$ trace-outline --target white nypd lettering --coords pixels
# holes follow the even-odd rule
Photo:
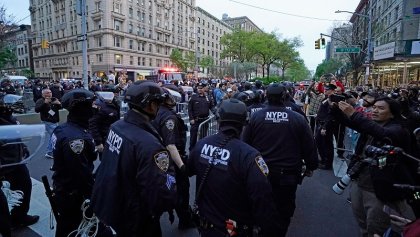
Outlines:
[[[275,123],[285,122],[289,122],[288,115],[286,112],[276,112],[268,111],[270,112],[266,112],[266,116],[265,120],[267,121],[271,121]]]
[[[107,139],[108,149],[112,152],[116,151],[117,155],[118,154],[120,153],[120,149],[123,142],[123,139],[117,134],[111,130],[110,131]]]
[[[262,108],[251,108],[251,114],[252,114],[260,110],[262,110]]]
[[[209,164],[213,159],[213,162],[215,165],[220,164],[225,165],[227,166],[229,158],[230,158],[230,151],[226,149],[222,149],[219,147],[207,144],[206,144],[202,147],[200,156],[205,159],[208,160]]]

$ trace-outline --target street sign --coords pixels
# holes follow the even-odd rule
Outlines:
[[[87,35],[81,35],[77,36],[77,42],[83,41],[87,40]]]
[[[337,53],[360,53],[360,48],[358,47],[351,47],[349,48],[336,48],[335,51]]]

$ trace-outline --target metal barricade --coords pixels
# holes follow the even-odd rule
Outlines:
[[[188,117],[188,103],[177,103],[176,108],[176,113],[180,115],[182,119],[183,118]]]
[[[197,137],[197,141],[207,136],[213,135],[217,133],[218,131],[218,126],[216,118],[214,115],[211,115],[208,119],[200,123],[198,130]]]

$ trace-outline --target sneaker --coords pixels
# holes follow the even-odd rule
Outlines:
[[[53,153],[47,153],[46,155],[45,153],[45,158],[49,159],[53,159],[54,158],[52,154]]]
[[[38,222],[39,218],[39,216],[37,215],[26,215],[25,217],[20,220],[14,221],[15,222],[11,225],[14,227],[12,227],[13,229],[25,227],[32,225]]]

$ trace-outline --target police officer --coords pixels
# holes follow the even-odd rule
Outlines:
[[[255,90],[253,91],[254,95],[254,97],[255,98],[251,99],[251,106],[250,104],[247,108],[250,115],[251,117],[253,113],[259,110],[260,110],[266,106],[262,103],[263,94],[262,90]]]
[[[93,138],[95,143],[95,147],[101,156],[108,133],[109,129],[112,124],[120,119],[120,107],[114,96],[114,92],[97,92],[98,97],[95,101],[93,105],[95,111],[92,117],[89,121],[89,131]]]
[[[124,100],[130,108],[124,118],[112,124],[105,145],[101,163],[96,174],[96,179],[91,202],[95,213],[102,222],[114,229],[119,237],[150,236],[161,236],[159,221],[160,215],[165,211],[171,210],[175,207],[176,195],[175,172],[168,152],[162,139],[150,122],[154,119],[163,100],[163,91],[156,83],[149,81],[136,81],[127,89]]]
[[[175,113],[176,102],[174,98],[167,89],[163,89],[165,92],[165,98],[163,103],[160,107],[156,117],[152,123],[161,136],[165,145],[176,165],[175,172],[176,170],[176,181],[178,194],[178,198],[176,210],[179,220],[178,229],[186,229],[194,226],[191,220],[191,215],[189,207],[189,189],[190,185],[188,176],[186,173],[185,165],[186,161],[186,135],[187,127],[181,117]]]
[[[56,237],[66,237],[71,232],[77,228],[82,219],[81,204],[90,197],[94,181],[92,173],[94,167],[93,162],[96,158],[95,146],[92,137],[88,131],[88,121],[93,114],[93,110],[92,106],[94,99],[94,94],[84,89],[75,89],[65,94],[62,98],[62,106],[69,111],[67,118],[67,122],[58,126],[54,131],[51,140],[54,160],[52,168],[53,172],[53,186],[55,194],[55,202],[61,218],[57,221]]]
[[[200,223],[199,229],[202,237],[253,236],[253,226],[260,226],[262,236],[278,236],[281,227],[275,222],[279,217],[273,198],[271,188],[267,178],[269,170],[260,153],[252,147],[239,140],[240,133],[247,120],[247,109],[245,104],[236,99],[223,100],[218,110],[219,118],[219,133],[202,139],[196,145],[190,153],[189,166],[190,175],[197,175],[196,184],[197,188],[196,199]]]
[[[22,203],[13,209],[9,217],[8,212],[10,211],[5,208],[7,204],[4,199],[0,207],[0,216],[2,217],[0,220],[0,233],[6,236],[10,235],[10,231],[11,227],[18,228],[28,226],[34,224],[39,220],[39,216],[28,215],[30,205],[32,186],[32,184],[28,168],[24,164],[1,168],[0,169],[0,188],[2,184],[1,181],[5,180],[9,182],[11,190],[20,190],[24,193]],[[4,145],[0,143],[0,164],[16,163],[12,161],[19,161],[29,154],[25,145],[19,144]],[[12,114],[13,112],[12,105],[5,103],[6,88],[2,87],[0,89],[0,126],[7,125],[15,125],[20,123],[17,120]]]
[[[192,95],[190,100],[188,104],[188,110],[189,118],[191,126],[190,137],[190,151],[194,147],[197,141],[197,137],[199,125],[204,121],[208,119],[209,115],[209,111],[213,108],[213,104],[206,94],[204,88],[206,84],[199,82],[196,87],[197,93]],[[207,131],[208,125],[207,123],[202,127],[203,131]],[[203,137],[207,135],[203,134]]]
[[[295,201],[297,185],[301,183],[302,173],[308,176],[312,176],[312,171],[317,168],[317,151],[314,142],[311,130],[304,117],[293,111],[285,108],[284,103],[287,93],[287,91],[285,87],[276,83],[271,85],[267,89],[268,106],[254,113],[244,131],[243,138],[244,141],[261,152],[270,170],[269,179],[273,189],[274,198],[281,218],[277,219],[279,225],[281,225],[281,230],[276,236],[285,236],[295,209]],[[302,159],[306,165],[306,172],[302,168],[303,164]]]
[[[336,86],[332,84],[328,84],[325,88],[325,97],[320,106],[316,117],[317,129],[315,136],[316,145],[317,145],[320,157],[320,164],[318,168],[331,171],[334,157],[333,131],[334,124],[333,122],[334,118],[330,111],[329,96],[334,93]]]

